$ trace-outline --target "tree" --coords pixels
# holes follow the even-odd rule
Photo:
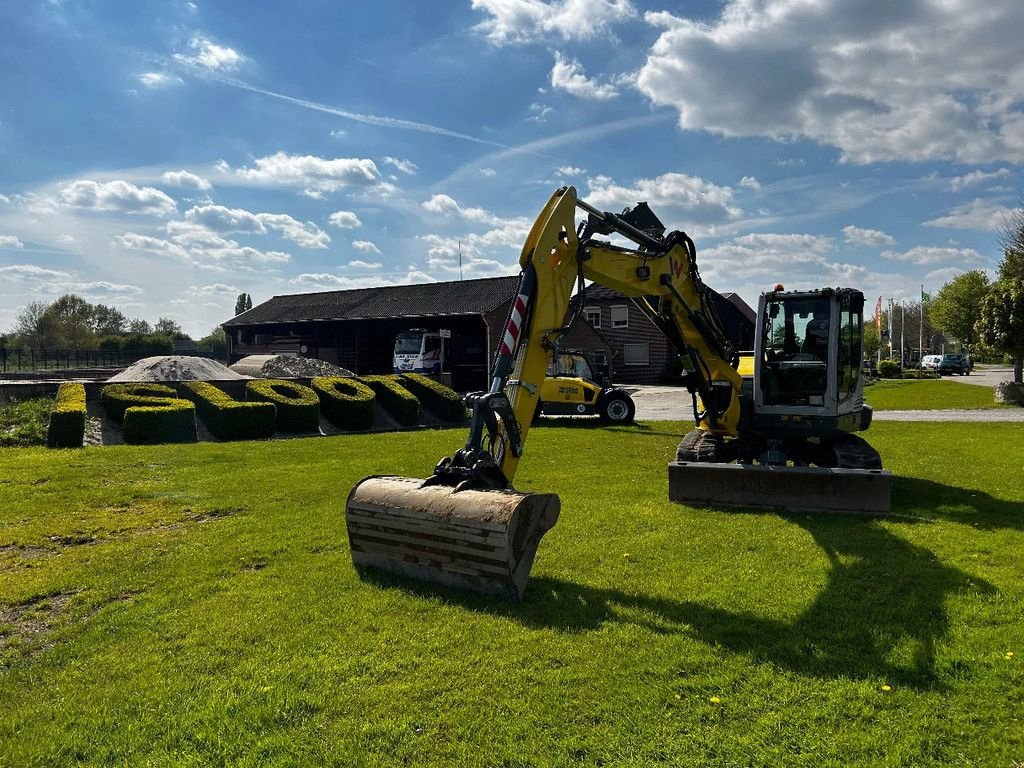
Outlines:
[[[866,358],[870,359],[874,359],[877,355],[880,345],[880,340],[878,331],[873,320],[868,320],[863,327],[863,353]]]
[[[973,270],[958,276],[944,285],[928,308],[928,318],[946,334],[956,338],[971,352],[978,341],[975,327],[980,317],[982,301],[989,291],[989,279],[982,270]]]
[[[177,322],[170,318],[160,317],[153,328],[153,333],[164,335],[174,339],[185,338],[186,336],[181,327]]]
[[[246,293],[240,293],[236,300],[235,311],[236,316],[252,308],[252,303],[251,296]]]
[[[977,331],[985,344],[1012,357],[1014,361],[1014,383],[1019,384],[1024,383],[1024,325],[1024,279],[1012,278],[1002,278],[992,286],[982,302],[980,316],[977,326]]]
[[[54,318],[57,326],[58,342],[59,346],[74,348],[90,348],[95,340],[93,329],[93,305],[83,298],[74,294],[64,294],[49,306],[46,313]]]
[[[17,316],[14,331],[20,345],[39,348],[46,347],[55,347],[59,342],[56,318],[52,313],[48,313],[50,305],[42,301],[32,301],[27,304]]]
[[[148,322],[142,319],[134,319],[129,322],[128,327],[128,333],[132,335],[146,335],[152,333],[152,328]]]
[[[1012,278],[1024,280],[1024,195],[1022,195],[1016,208],[1011,210],[1004,219],[997,233],[997,237],[1003,252],[1003,259],[999,266],[999,279]]]
[[[217,326],[206,336],[198,340],[196,343],[205,354],[214,359],[226,359],[227,349],[226,335],[222,327]]]
[[[102,336],[114,336],[124,334],[127,328],[128,321],[125,315],[118,309],[101,304],[93,306],[93,329],[96,334]]]

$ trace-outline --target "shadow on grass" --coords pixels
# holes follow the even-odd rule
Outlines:
[[[593,587],[548,577],[531,578],[523,604],[511,605],[477,595],[442,589],[381,573],[372,577],[373,581],[518,621],[527,626],[571,633],[593,630],[613,621],[637,624],[659,634],[683,633],[711,645],[808,676],[823,678],[879,679],[914,688],[941,688],[940,676],[970,674],[963,668],[936,670],[935,648],[949,634],[950,622],[945,602],[953,595],[970,591],[994,595],[994,586],[939,561],[933,553],[892,533],[880,521],[861,518],[799,515],[788,518],[809,532],[831,563],[827,584],[802,613],[790,620],[770,618],[758,612],[730,610],[721,606]],[[798,569],[803,564],[795,562],[787,566]],[[996,509],[996,516],[1010,511]]]
[[[937,519],[969,525],[984,530],[994,530],[1002,528],[1024,531],[1024,502],[996,499],[983,491],[958,487],[920,478],[894,476],[892,487],[892,507],[904,514],[923,519]]]

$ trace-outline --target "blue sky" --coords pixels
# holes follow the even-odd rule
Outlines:
[[[1024,5],[1017,0],[970,3],[965,0],[738,0],[679,4],[629,0],[511,0],[270,2],[5,0],[0,11],[0,329],[9,328],[23,304],[73,291],[141,318],[172,317],[196,337],[231,316],[236,295],[245,290],[257,303],[275,294],[458,278],[460,243],[465,278],[515,273],[521,240],[551,191],[566,183],[606,211],[646,200],[665,223],[695,237],[702,276],[719,291],[737,291],[749,301],[778,281],[790,288],[851,285],[874,297],[914,297],[971,268],[994,269],[1000,257],[993,231],[1024,185],[1024,59],[1018,48]]]

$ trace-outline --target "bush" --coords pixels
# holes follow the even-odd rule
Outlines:
[[[415,396],[402,385],[401,377],[396,375],[381,375],[377,376],[366,376],[360,377],[375,393],[383,406],[401,425],[408,426],[416,425],[419,420],[419,403]]]
[[[312,379],[311,386],[319,397],[323,413],[337,428],[345,430],[366,430],[372,428],[374,421],[374,410],[375,393],[370,387],[357,379],[346,377],[317,377]]]
[[[460,395],[450,388],[423,374],[409,373],[401,376],[405,385],[417,398],[441,419],[452,421],[461,421],[467,417],[467,410]]]
[[[101,395],[101,402],[109,418],[118,423],[123,422],[125,411],[132,406],[160,405],[169,400],[177,399],[177,394],[173,388],[159,384],[108,384],[103,389]]]
[[[248,402],[236,400],[210,383],[201,381],[191,381],[183,383],[183,395],[194,403],[199,415],[210,431],[217,437],[224,440],[262,439],[271,437],[276,429],[277,406],[269,402]]]
[[[316,393],[308,387],[291,382],[273,379],[256,379],[246,383],[246,400],[251,401],[261,401],[273,403],[276,407],[277,419],[277,429],[284,432],[312,432],[319,431],[320,403]]]
[[[931,371],[919,369],[909,369],[902,372],[902,378],[907,379],[918,379],[922,380],[929,379],[939,379],[940,377],[938,373]]]
[[[53,408],[50,414],[47,435],[47,445],[52,448],[69,447],[82,447],[84,440],[86,413],[86,394],[84,386],[79,383],[68,382],[60,385]]]
[[[109,384],[102,389],[102,402],[109,418],[122,424],[125,442],[133,443],[197,442],[195,415],[195,406],[191,402],[178,398],[173,388],[159,384]]]
[[[897,379],[901,378],[901,367],[899,361],[892,359],[887,359],[879,362],[877,367],[880,378]]]
[[[195,410],[193,403],[182,399],[173,399],[163,405],[155,406],[133,406],[126,409],[123,422],[123,432],[125,441],[132,444],[185,443],[197,441]]]

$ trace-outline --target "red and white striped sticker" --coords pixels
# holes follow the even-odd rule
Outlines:
[[[527,296],[521,293],[516,297],[501,345],[500,352],[503,355],[511,355],[520,333],[521,327],[525,317]]]

